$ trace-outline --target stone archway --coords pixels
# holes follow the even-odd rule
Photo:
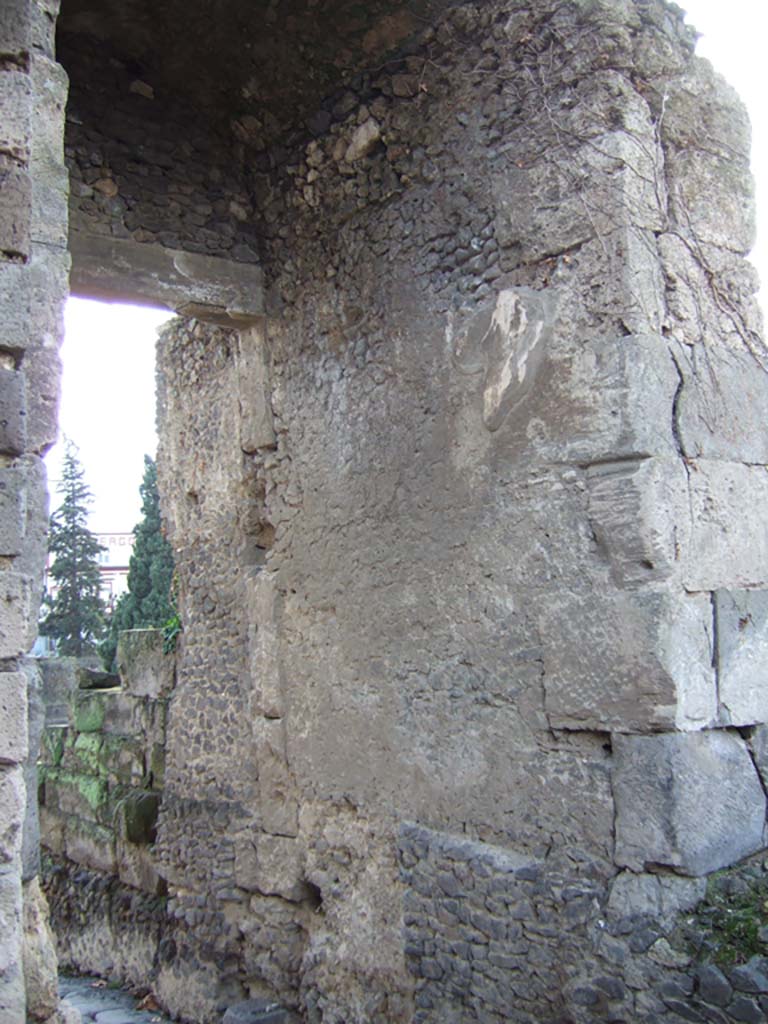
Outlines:
[[[185,956],[168,955],[157,984],[176,1012],[214,1017],[222,1000],[269,991],[313,1021],[487,1021],[643,1019],[666,1004],[654,988],[660,965],[679,967],[681,1006],[698,1014],[696,978],[671,947],[673,910],[695,903],[706,874],[763,847],[764,594],[768,576],[768,538],[743,507],[765,505],[763,414],[768,394],[746,253],[751,241],[747,144],[742,111],[692,53],[692,37],[665,4],[424,4],[419,25],[397,5],[291,4],[290,16],[270,4],[260,30],[233,1],[229,9],[244,59],[211,82],[229,43],[206,65],[204,44],[224,28],[189,17],[201,73],[185,82],[173,52],[175,6],[132,5],[127,22],[110,3],[97,18],[83,0],[64,1],[67,43],[118,92],[80,91],[80,123],[71,125],[76,277],[87,288],[156,288],[172,303],[204,274],[203,296],[182,296],[181,309],[230,324],[179,328],[166,349],[167,501],[182,550],[189,619],[186,673],[175,712],[170,793],[158,845]],[[55,324],[67,258],[61,151],[62,77],[38,28],[52,19],[32,3],[16,3],[29,33],[8,67],[7,104],[46,119],[50,131],[22,126],[4,158],[8,201],[0,279],[21,334],[6,347],[10,473],[43,492],[34,467],[52,429]],[[8,679],[19,727],[4,779],[21,778],[24,682],[18,671],[37,532],[21,528],[7,570]],[[239,310],[219,261],[235,256],[240,296],[260,294],[248,239],[256,239],[266,279],[266,303]],[[194,146],[173,135],[193,104],[198,104]],[[237,312],[272,318],[235,335]],[[688,129],[709,125],[705,149]],[[128,114],[145,104],[146,128]]]

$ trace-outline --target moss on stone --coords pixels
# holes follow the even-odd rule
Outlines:
[[[105,711],[103,699],[99,695],[85,691],[76,698],[74,713],[74,722],[76,731],[82,733],[99,731],[103,728]]]
[[[116,825],[121,836],[129,842],[141,845],[151,844],[155,841],[157,820],[160,802],[160,797],[158,793],[149,791],[135,791],[128,794],[119,804],[116,810]]]
[[[86,732],[78,735],[74,741],[73,750],[74,760],[79,768],[90,774],[96,775],[100,774],[100,755],[103,743],[102,737],[98,733]]]
[[[695,914],[686,918],[680,929],[687,948],[697,961],[714,963],[723,968],[744,963],[755,955],[768,956],[768,861],[763,862],[761,857],[752,860],[735,868],[718,872],[710,877],[705,897],[697,908]]]
[[[58,767],[61,763],[64,752],[66,735],[67,731],[66,727],[52,727],[47,729],[43,732],[41,750],[42,757],[41,759],[43,763],[51,766]]]

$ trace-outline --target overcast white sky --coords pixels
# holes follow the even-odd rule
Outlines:
[[[157,326],[170,315],[166,312],[135,307],[99,304],[73,298],[69,300],[66,316],[66,334],[62,354],[64,369],[61,430],[78,445],[88,484],[95,496],[90,525],[95,532],[129,532],[139,520],[140,504],[138,490],[143,472],[143,454],[156,455],[154,408],[154,354]],[[760,223],[758,243],[752,256],[768,286],[768,77],[766,73],[766,39],[768,35],[768,0],[689,0],[681,5],[702,35],[698,48],[737,89],[749,107],[753,125],[753,166],[756,177]],[[61,502],[54,490],[59,473],[62,445],[57,445],[47,457],[54,509]]]

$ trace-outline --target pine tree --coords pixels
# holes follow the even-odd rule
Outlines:
[[[175,613],[171,592],[174,569],[172,550],[163,533],[157,484],[157,470],[154,460],[145,455],[144,477],[140,487],[142,520],[134,528],[135,543],[129,565],[128,590],[118,601],[110,621],[108,635],[101,647],[102,660],[109,670],[113,667],[119,632],[123,630],[164,626]]]
[[[49,523],[49,553],[53,557],[48,576],[53,583],[54,596],[44,598],[49,611],[40,625],[41,634],[56,639],[58,654],[80,656],[93,651],[104,627],[104,605],[100,597],[100,573],[98,555],[104,549],[87,527],[88,509],[92,502],[92,495],[84,480],[84,472],[78,458],[78,448],[67,439],[60,483],[56,489],[64,497],[61,506],[51,515]]]

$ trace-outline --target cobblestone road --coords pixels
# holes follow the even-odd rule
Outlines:
[[[83,1024],[169,1024],[169,1019],[159,1012],[146,1009],[140,1009],[135,998],[123,990],[108,987],[104,982],[90,977],[74,977],[62,975],[59,982],[60,996],[76,1007],[82,1015]]]

